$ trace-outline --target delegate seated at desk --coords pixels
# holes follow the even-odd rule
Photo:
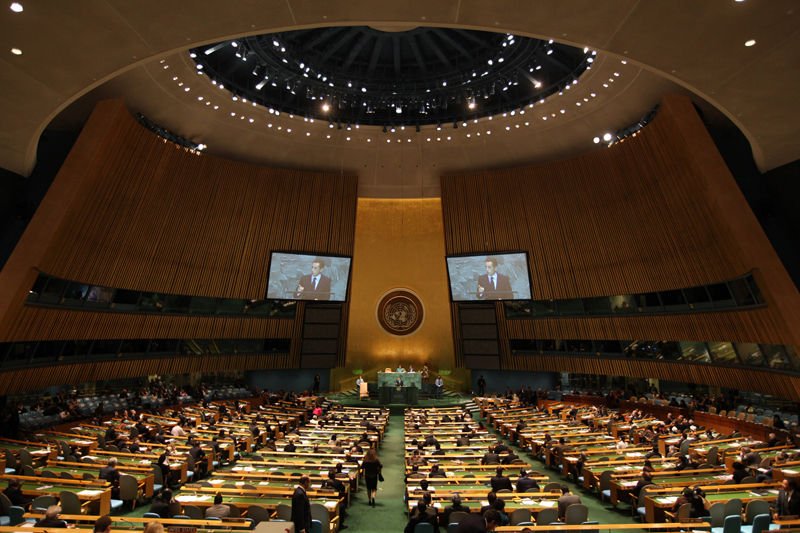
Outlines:
[[[402,365],[399,365],[396,371],[398,373],[404,373],[406,372]]]

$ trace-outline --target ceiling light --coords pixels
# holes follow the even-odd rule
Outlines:
[[[322,107],[323,111],[327,112],[329,110],[329,106],[326,102]]]
[[[598,137],[594,137],[593,141],[595,144],[599,144],[600,142],[600,138]]]
[[[756,43],[756,41],[751,39],[751,40],[746,41],[745,44],[746,47],[751,47],[755,45]]]
[[[20,49],[16,48],[12,48],[11,50],[12,54],[17,55],[21,55],[22,53],[22,51]]]
[[[11,4],[10,9],[15,12],[18,13],[23,11],[23,7],[20,3],[16,2],[15,2]]]
[[[612,135],[610,133],[606,133],[605,135],[604,133],[603,140],[605,141],[609,141],[612,139]]]

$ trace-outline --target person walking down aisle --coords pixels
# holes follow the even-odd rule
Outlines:
[[[370,448],[367,452],[362,463],[363,474],[365,478],[370,506],[375,506],[375,498],[377,491],[377,485],[383,466],[378,458],[374,448]]]

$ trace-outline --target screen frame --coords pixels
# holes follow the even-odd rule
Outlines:
[[[481,253],[483,252],[474,252],[445,255],[445,266],[447,273],[449,298],[451,303],[464,304],[482,304],[498,302],[517,301],[533,301],[532,294],[532,279],[530,267],[530,254],[528,250],[518,250],[514,251],[492,252]],[[528,284],[531,289],[531,298],[504,299],[498,300],[453,300],[453,294],[449,266],[447,262],[448,258],[467,257],[475,257],[483,255],[484,257],[495,256],[511,255],[514,254],[524,254],[527,266]]]
[[[305,301],[340,304],[349,302],[349,298],[351,287],[351,283],[353,267],[353,256],[341,254],[322,252],[314,252],[283,250],[270,250],[270,255],[267,267],[266,288],[262,299],[267,300],[291,301],[298,302]],[[350,260],[350,266],[348,270],[345,299],[341,300],[310,300],[298,299],[276,298],[271,298],[267,296],[269,288],[270,275],[272,262],[275,254],[289,254],[299,256],[305,255],[312,256],[319,256],[335,258],[342,258]]]

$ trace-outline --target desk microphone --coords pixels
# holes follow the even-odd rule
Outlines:
[[[128,521],[121,517],[115,517],[115,521],[116,520],[126,523],[129,523],[130,525],[130,529],[135,529],[135,526],[133,522]]]

